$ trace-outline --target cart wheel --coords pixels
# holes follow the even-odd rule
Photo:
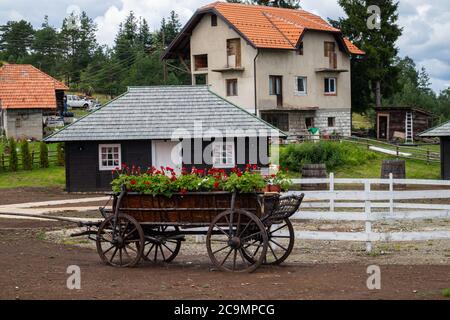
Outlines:
[[[98,230],[96,243],[99,256],[106,263],[115,267],[131,267],[136,265],[141,259],[144,247],[144,234],[141,226],[135,219],[128,215],[124,214],[120,214],[116,220],[114,216],[109,217],[103,221]]]
[[[148,261],[157,262],[164,262],[169,263],[175,259],[178,254],[180,250],[181,244],[182,239],[172,239],[164,235],[168,233],[173,233],[177,234],[179,231],[179,227],[175,226],[159,226],[152,231],[155,233],[154,237],[159,239],[158,241],[152,240],[145,240],[145,247],[143,256],[144,260]]]
[[[263,262],[263,264],[270,265],[278,265],[285,261],[292,251],[294,246],[295,239],[295,235],[293,226],[290,220],[287,218],[279,222],[281,223],[273,224],[267,227],[268,241],[269,243],[267,252],[266,257]],[[251,262],[253,261],[251,255],[247,255],[247,252],[252,252],[252,248],[250,246],[244,253],[244,257]],[[258,241],[256,238],[254,242]]]
[[[233,212],[230,210],[221,213],[214,219],[209,228],[207,235],[206,242],[208,254],[213,264],[221,270],[232,272],[252,272],[260,266],[266,256],[268,244],[268,239],[266,229],[258,217],[248,211],[242,210],[237,210]],[[246,259],[244,253],[248,256],[252,257],[252,260]]]

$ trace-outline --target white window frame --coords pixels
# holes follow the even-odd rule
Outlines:
[[[99,155],[98,160],[99,158],[99,170],[102,171],[110,171],[116,169],[117,167],[120,168],[122,164],[121,157],[121,144],[99,144],[98,151]],[[118,165],[107,166],[103,165],[102,152],[102,148],[118,148]]]
[[[295,94],[301,96],[306,96],[308,91],[307,88],[308,81],[306,76],[298,76],[296,77],[295,78]],[[304,87],[304,91],[299,91],[298,88],[298,83],[299,79],[303,79]]]
[[[212,143],[211,155],[212,153],[212,163],[213,167],[218,168],[231,168],[235,167],[235,145],[234,141],[216,141]],[[221,152],[223,153],[223,149],[225,145],[226,148],[230,147],[231,149],[231,162],[227,163],[223,163],[223,156],[221,155],[219,160],[216,156],[216,148],[221,148]]]
[[[328,78],[324,78],[324,93],[327,95],[333,95],[337,94],[337,78],[333,77],[326,77]],[[328,79],[328,90],[330,90],[330,81],[333,80],[334,82],[334,91],[328,91],[327,93],[327,87],[325,85],[325,80]]]

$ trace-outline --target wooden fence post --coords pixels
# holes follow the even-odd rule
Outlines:
[[[366,217],[365,226],[365,232],[367,236],[366,247],[366,252],[369,253],[372,251],[372,244],[370,240],[370,236],[372,232],[371,211],[371,206],[370,195],[371,185],[369,181],[366,181],[364,185],[365,199],[365,213]]]
[[[394,186],[393,177],[393,173],[389,173],[389,185],[390,197],[389,204],[390,214],[392,215],[394,212]]]
[[[330,173],[329,178],[329,182],[330,200],[330,212],[333,212],[334,214],[335,206],[334,194],[330,194],[333,193],[335,191],[334,180],[334,173]]]

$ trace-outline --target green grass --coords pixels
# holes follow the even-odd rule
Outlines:
[[[380,178],[382,161],[385,160],[395,159],[395,157],[375,152],[375,158],[367,161],[367,162],[354,165],[345,165],[337,167],[334,171],[336,177],[341,178]],[[440,179],[440,163],[427,164],[423,161],[411,160],[406,159],[406,178],[411,179]],[[272,150],[278,149],[283,150],[287,147],[284,145],[279,146],[277,145],[273,145]],[[354,148],[358,148],[361,150],[367,150],[365,146],[354,144]],[[299,177],[300,173],[292,173],[292,177]]]
[[[58,167],[54,166],[49,168],[43,169],[34,169],[30,171],[6,172],[0,173],[0,189],[10,188],[29,187],[63,187],[65,184],[65,172],[64,167]]]
[[[367,116],[356,113],[353,113],[352,116],[352,126],[357,129],[371,129],[373,126],[370,120]]]
[[[446,288],[442,290],[442,295],[445,297],[450,298],[450,288]]]

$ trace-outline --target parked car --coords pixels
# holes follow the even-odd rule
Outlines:
[[[101,104],[97,102],[93,102],[93,104],[89,107],[88,107],[87,111],[91,112],[96,110],[102,107],[102,104]]]
[[[67,95],[67,104],[68,108],[86,108],[86,109],[93,106],[94,103],[90,100],[83,98],[80,97],[76,95]]]

